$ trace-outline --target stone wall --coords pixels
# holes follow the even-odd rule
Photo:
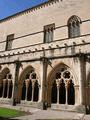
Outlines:
[[[81,35],[88,34],[90,34],[90,18],[89,20],[90,16],[89,12],[89,0],[71,0],[65,1],[55,0],[51,2],[26,11],[19,14],[15,16],[9,17],[11,18],[6,18],[6,19],[1,21],[0,24],[0,41],[6,41],[6,39],[7,35],[11,34],[15,34],[15,38],[20,37],[20,38],[14,40],[13,43],[12,48],[15,48],[30,45],[34,44],[43,43],[44,34],[43,31],[43,27],[46,25],[53,23],[55,23],[55,26],[56,28],[59,27],[58,29],[55,29],[54,34],[54,40],[68,38],[68,33],[67,22],[69,18],[73,15],[76,15],[81,18],[82,24],[80,25],[81,29]],[[0,42],[0,47],[1,51],[4,51],[5,49],[6,42],[2,42],[1,44]],[[32,33],[36,33],[36,34],[30,35],[26,37],[22,37],[21,36],[27,35]],[[36,32],[41,32],[39,33]]]

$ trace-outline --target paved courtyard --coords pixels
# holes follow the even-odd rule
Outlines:
[[[11,118],[14,120],[90,120],[90,115],[86,115],[81,113],[70,112],[64,111],[58,111],[49,109],[47,110],[42,110],[35,108],[28,107],[18,106],[3,105],[0,105],[1,107],[5,107],[19,110],[29,112],[33,114],[30,115],[22,116],[15,118]]]
[[[61,119],[66,120],[90,120],[90,115],[86,115],[78,113],[68,112],[60,111],[46,110],[48,111],[42,110],[37,110],[39,111],[34,111],[32,115],[25,116],[16,118],[16,119],[23,120],[47,120],[45,119],[54,120],[63,120]]]

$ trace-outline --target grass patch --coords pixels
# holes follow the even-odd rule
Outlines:
[[[0,108],[0,117],[5,118],[11,118],[25,115],[25,112],[22,112],[20,111],[7,108]]]

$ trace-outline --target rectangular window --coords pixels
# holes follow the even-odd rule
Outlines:
[[[55,28],[55,24],[54,23],[49,25],[44,26],[44,43],[49,43],[49,42],[53,41],[53,31]]]
[[[6,42],[6,46],[5,50],[11,50],[12,48],[12,42],[14,38],[14,34],[11,34],[7,36]]]

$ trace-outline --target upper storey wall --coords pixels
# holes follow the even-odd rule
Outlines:
[[[56,0],[56,2],[51,3],[43,5],[40,7],[38,7],[23,13],[20,14],[22,15],[17,15],[6,20],[1,21],[0,24],[0,41],[5,41],[7,36],[7,35],[11,34],[15,34],[15,38],[25,35],[38,32],[41,31],[43,31],[43,26],[53,23],[55,23],[55,27],[60,27],[60,28],[55,30],[54,33],[54,40],[66,38],[68,37],[68,29],[66,25],[68,20],[72,15],[76,15],[81,18],[82,22],[81,26],[81,35],[88,34],[90,34],[90,0]],[[13,40],[13,48],[20,47],[24,44],[24,45],[28,45],[32,44],[41,43],[43,42],[43,32],[40,32],[40,33],[32,35],[18,39],[17,38],[14,42]],[[4,50],[5,48],[5,44],[7,43],[2,44],[2,45],[1,49]]]

